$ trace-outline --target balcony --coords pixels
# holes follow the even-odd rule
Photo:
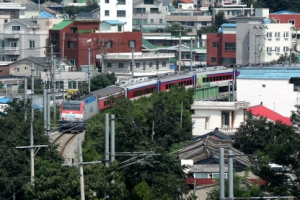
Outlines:
[[[142,60],[147,59],[151,60],[149,59],[166,58],[171,58],[175,56],[175,54],[173,53],[160,53],[156,54],[152,53],[145,53],[147,54],[138,55],[134,55],[134,59],[137,60],[141,59]],[[108,54],[103,57],[107,60],[131,60],[132,58],[132,56],[131,55],[113,54]],[[102,55],[98,54],[96,56],[97,59],[100,59]]]
[[[19,39],[20,35],[20,32],[18,31],[14,31],[16,32],[8,32],[4,34],[4,38],[11,39]]]
[[[19,38],[21,34],[22,35],[48,35],[49,32],[47,31],[36,31],[31,30],[27,31],[1,31],[0,34],[3,34],[5,38]]]
[[[193,22],[197,21],[198,22],[203,22],[201,21],[207,22],[212,20],[212,16],[203,16],[191,15],[185,16],[179,15],[181,16],[173,15],[166,15],[165,18],[166,21],[169,22],[175,22],[186,21],[188,22],[193,21]]]
[[[4,54],[7,55],[19,55],[19,47],[5,47],[4,50]]]

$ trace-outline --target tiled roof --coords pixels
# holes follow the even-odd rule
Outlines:
[[[270,120],[273,121],[281,121],[282,123],[287,125],[290,126],[291,124],[290,118],[286,117],[283,116],[273,111],[262,105],[257,105],[259,106],[254,106],[249,108],[248,111],[251,111],[253,115],[257,116],[261,116],[265,117]]]
[[[91,12],[79,12],[79,14],[75,17],[84,18],[92,18],[93,16]]]
[[[287,10],[284,10],[280,11],[272,13],[270,14],[300,14],[300,13],[295,12]]]
[[[25,18],[21,19],[15,19],[18,21],[31,27],[34,27],[41,26],[37,24],[37,20],[33,18]]]
[[[61,30],[73,22],[73,20],[63,20],[63,21],[51,28],[50,30]]]
[[[147,40],[143,38],[142,39],[142,45],[148,49],[157,49],[157,47],[152,44]]]
[[[26,11],[34,11],[45,10],[49,13],[54,14],[58,13],[57,12],[53,10],[48,8],[41,5],[40,6],[37,4],[26,4]]]

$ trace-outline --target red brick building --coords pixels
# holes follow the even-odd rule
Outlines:
[[[135,45],[134,52],[142,52],[142,32],[131,32],[101,33],[98,31],[100,20],[82,21],[65,20],[49,30],[49,47],[51,43],[56,46],[54,48],[54,53],[58,57],[63,57],[67,59],[74,65],[77,67],[88,64],[88,48],[90,48],[91,64],[96,63],[96,54],[117,53],[131,53],[132,51],[130,44],[132,41]],[[48,49],[47,53],[50,53],[50,49]]]
[[[269,14],[269,18],[273,18],[275,20],[279,22],[277,23],[289,23],[293,24],[295,28],[300,28],[300,13],[292,12],[293,11],[282,10],[284,11],[280,11],[272,13]]]
[[[232,34],[216,33],[215,34],[211,33],[212,34],[207,34],[207,65],[214,66],[219,65],[230,66],[236,64],[236,34]]]

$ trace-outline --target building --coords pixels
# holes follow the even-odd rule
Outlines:
[[[160,1],[156,0],[154,1],[134,0],[133,3],[133,10],[132,21],[133,29],[139,30],[143,32],[148,32],[151,30],[161,28],[165,28],[166,24],[165,16],[169,14],[169,7],[171,3],[172,2],[168,0],[166,1]]]
[[[0,61],[11,62],[19,60],[30,56],[41,57],[45,56],[45,48],[47,44],[46,42],[48,38],[48,30],[58,23],[64,19],[58,18],[51,19],[39,18],[24,18],[22,19],[15,19],[3,25],[3,30],[0,34]]]
[[[28,4],[26,4],[25,17],[23,18],[40,18],[40,15],[42,11],[46,12],[54,16],[59,15],[59,13],[58,13],[54,10],[48,8],[38,4],[32,3]]]
[[[207,36],[207,65],[217,65],[232,66],[236,64],[236,24],[222,24],[220,29],[219,29],[218,33],[208,33]]]
[[[283,24],[278,24],[275,20],[266,18],[268,15],[268,9],[255,9],[255,16],[244,16],[236,17],[236,33],[238,36],[236,42],[237,46],[236,47],[236,64],[239,65],[258,64],[262,63],[273,62],[277,60],[280,56],[286,53],[290,55],[291,45],[291,24],[287,23]]]
[[[6,3],[2,2],[1,4],[0,2],[0,24],[2,25],[14,19],[16,19],[25,18],[25,14],[24,10],[26,9],[26,6],[25,6],[20,3]],[[3,26],[0,26],[0,31],[4,30],[3,29]]]
[[[252,3],[250,7],[247,7],[247,5],[238,0],[239,1],[234,0],[230,1],[226,0],[227,1],[222,0],[222,2],[217,4],[217,7],[213,8],[213,18],[216,17],[214,16],[220,12],[223,12],[224,14],[225,19],[229,19],[236,16],[243,15],[249,16],[247,15],[253,15],[254,11],[254,9],[252,5]]]
[[[292,24],[292,26],[296,28],[300,28],[300,13],[295,12],[286,10],[281,10],[283,11],[280,11],[272,13],[269,14],[269,18],[273,18],[277,23],[288,23]]]
[[[298,77],[300,77],[300,67],[275,67],[248,67],[240,69],[240,74],[237,78],[237,101],[246,101],[250,103],[250,106],[254,106],[262,104],[267,108],[285,117],[291,117],[291,112],[296,110],[294,106],[299,104],[299,96],[300,82]]]
[[[194,101],[191,107],[193,111],[192,120],[194,122],[192,134],[194,136],[204,135],[204,134],[217,128],[221,131],[229,135],[233,135],[238,127],[239,127],[241,123],[245,123],[246,111],[249,107],[249,103],[244,101],[228,102],[206,101]]]
[[[133,4],[132,0],[100,0],[100,19],[101,21],[108,20],[117,20],[123,22],[124,22],[124,32],[132,32],[132,24],[133,8]],[[153,3],[154,0],[152,0]]]

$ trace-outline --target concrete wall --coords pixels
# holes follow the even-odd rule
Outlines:
[[[258,105],[262,102],[264,106],[286,117],[290,117],[292,110],[295,110],[294,105],[297,105],[298,95],[300,98],[300,94],[292,89],[294,88],[293,84],[289,84],[288,80],[269,80],[241,79],[237,79],[237,101],[245,101],[250,102],[250,106]]]

